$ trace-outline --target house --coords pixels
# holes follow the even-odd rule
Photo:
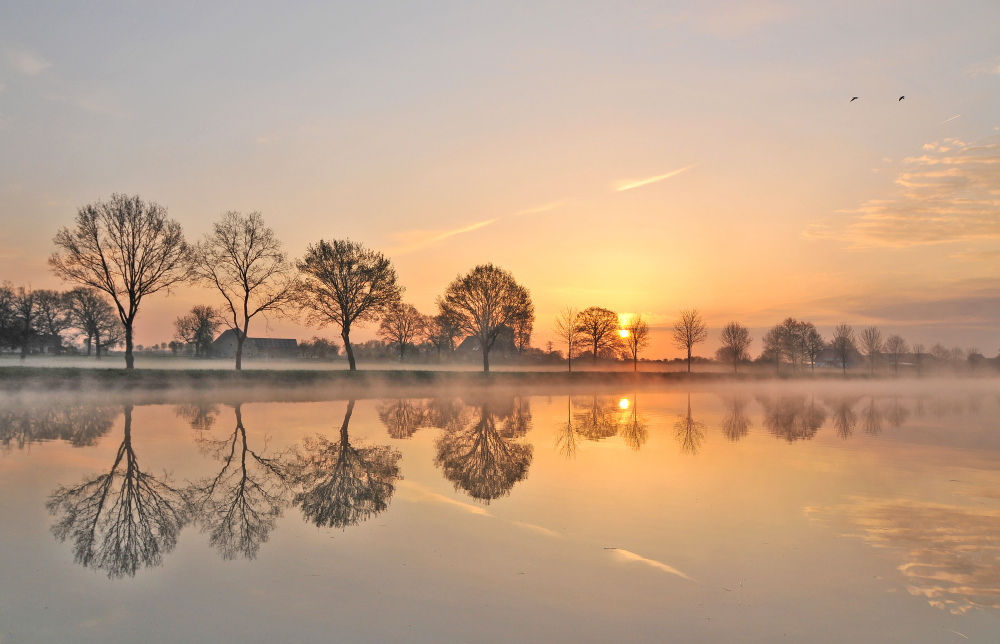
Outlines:
[[[296,339],[264,338],[246,337],[243,348],[243,356],[247,358],[259,357],[268,358],[298,358],[298,347]],[[228,329],[213,341],[212,347],[213,355],[220,357],[234,357],[237,349],[237,335],[233,329]]]

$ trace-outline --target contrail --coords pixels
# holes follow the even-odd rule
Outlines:
[[[626,180],[619,183],[615,190],[619,192],[636,188],[664,180],[673,177],[686,171],[694,167],[699,164],[693,164],[686,167],[660,175],[638,180]]]
[[[941,124],[945,123],[958,118],[962,115],[960,114],[955,116],[954,116],[941,122]]]

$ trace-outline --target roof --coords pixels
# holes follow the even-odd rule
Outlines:
[[[251,343],[259,350],[267,349],[290,350],[296,350],[298,347],[296,339],[276,338],[261,338],[247,337],[246,340]],[[228,329],[212,342],[214,343],[230,339],[235,340],[235,331],[232,329]]]

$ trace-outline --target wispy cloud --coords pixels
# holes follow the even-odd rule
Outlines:
[[[946,123],[950,121],[954,120],[960,117],[962,115],[960,114],[959,114],[944,120],[944,121],[941,122],[941,124]]]
[[[626,550],[618,548],[613,548],[613,553],[620,561],[627,562],[636,562],[645,564],[649,566],[694,582],[691,577],[671,566],[659,561],[643,557],[636,553]]]
[[[421,485],[405,480],[399,481],[399,487],[408,491],[411,497],[451,506],[456,507],[472,514],[489,517],[493,516],[486,509],[472,504],[462,502],[441,494],[435,492]]]
[[[11,66],[17,71],[26,75],[36,75],[51,67],[51,64],[43,58],[29,52],[11,52],[8,56],[8,60]]]
[[[903,160],[912,170],[899,174],[895,181],[901,190],[895,197],[868,201],[855,210],[844,211],[836,217],[811,224],[805,232],[806,237],[838,239],[847,242],[854,248],[890,247],[901,248],[982,239],[1000,239],[1000,143],[974,145],[955,139],[947,139],[942,143],[925,144],[926,154]]]
[[[633,189],[661,181],[678,175],[695,167],[698,164],[694,164],[663,174],[642,179],[624,180],[618,182],[615,187],[615,191],[619,192]]]

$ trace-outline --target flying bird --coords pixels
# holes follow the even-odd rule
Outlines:
[[[852,98],[849,102],[853,102],[854,100],[858,100],[859,97],[856,96]]]
[[[898,102],[903,100],[906,97],[904,96],[900,96],[900,99],[899,97]]]

